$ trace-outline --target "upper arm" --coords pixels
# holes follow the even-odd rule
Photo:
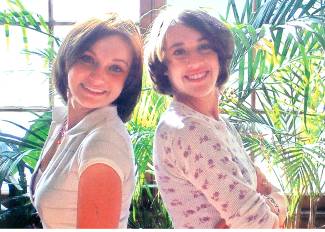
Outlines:
[[[100,130],[92,133],[87,136],[82,143],[78,152],[77,158],[78,160],[78,170],[79,176],[88,166],[99,163],[102,163],[107,165],[115,170],[122,180],[126,180],[133,172],[132,149],[131,141],[127,141],[127,138],[121,136],[115,131]]]
[[[113,168],[105,164],[94,164],[86,168],[82,173],[80,177],[78,188],[77,218],[77,228],[117,228],[119,224],[119,220],[121,211],[122,193],[122,184],[119,176]]]

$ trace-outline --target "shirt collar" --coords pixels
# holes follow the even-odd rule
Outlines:
[[[220,116],[220,120],[218,120],[214,118],[201,113],[193,109],[187,105],[181,102],[176,100],[177,99],[173,99],[170,105],[170,108],[173,109],[181,109],[183,113],[184,112],[190,115],[194,116],[194,115],[200,118],[202,118],[206,120],[207,121],[219,122],[223,123],[225,120],[225,119],[221,114]]]
[[[68,134],[76,134],[93,128],[100,122],[104,120],[111,120],[119,118],[117,111],[117,107],[112,105],[109,105],[95,110],[86,115],[83,119],[74,126],[67,131]],[[62,124],[64,123],[67,113],[67,107],[65,106],[63,107],[55,107],[53,110],[52,117],[52,121],[53,123]]]

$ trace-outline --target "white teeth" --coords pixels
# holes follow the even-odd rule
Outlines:
[[[189,78],[187,79],[194,80],[199,79],[204,77],[206,74],[206,72],[201,72],[203,73],[199,73],[192,75],[186,76]]]
[[[97,93],[103,93],[106,91],[96,89],[88,88],[90,91]]]
[[[100,94],[106,92],[103,90],[95,89],[88,87],[84,86],[85,88],[92,92]]]

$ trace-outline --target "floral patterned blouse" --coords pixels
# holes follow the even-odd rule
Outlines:
[[[257,178],[254,166],[244,149],[239,135],[236,130],[226,119],[216,120],[200,113],[181,103],[174,100],[167,111],[163,114],[156,131],[154,143],[154,162],[156,179],[161,196],[173,222],[175,228],[214,228],[221,218],[225,220],[226,224],[231,228],[271,228],[278,225],[278,217],[270,209],[265,200],[264,196],[256,192]]]

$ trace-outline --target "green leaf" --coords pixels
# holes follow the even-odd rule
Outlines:
[[[309,0],[307,4],[305,5],[303,5],[302,10],[299,16],[300,17],[308,13],[309,10],[314,6],[317,1],[318,0]]]
[[[292,37],[289,33],[289,35],[287,37],[283,46],[282,52],[281,53],[280,64],[283,64],[284,61],[287,57],[288,52],[292,43],[293,38]]]
[[[229,2],[232,8],[234,17],[237,23],[241,23],[240,18],[239,20],[239,16],[236,5],[234,0],[229,0]]]
[[[244,73],[245,59],[243,56],[240,60],[239,65],[239,81],[238,92],[238,96],[240,99],[243,93],[244,77],[245,79]]]
[[[294,3],[294,4],[291,11],[287,17],[286,21],[287,19],[287,21],[289,20],[295,15],[299,8],[301,8],[303,1],[304,0],[295,0]]]

